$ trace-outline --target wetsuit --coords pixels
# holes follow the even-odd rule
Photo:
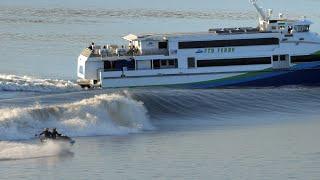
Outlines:
[[[57,136],[61,136],[61,134],[60,134],[55,130],[53,130],[52,133],[52,138],[55,139],[56,139]]]
[[[52,133],[50,131],[47,130],[43,131],[43,132],[39,134],[39,136],[44,135],[46,139],[47,138],[52,138]]]

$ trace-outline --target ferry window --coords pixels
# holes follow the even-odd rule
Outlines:
[[[159,42],[158,46],[160,50],[161,49],[167,49],[168,47],[168,42],[167,41],[165,42]]]
[[[135,59],[132,58],[128,63],[127,65],[129,66],[127,67],[129,71],[130,70],[135,70]]]
[[[161,60],[153,60],[153,65],[154,69],[165,69],[176,68],[178,67],[178,63],[177,59],[163,59]]]
[[[270,64],[271,62],[271,57],[263,57],[259,58],[249,58],[231,59],[221,59],[203,60],[197,60],[197,67],[206,67],[223,66],[228,66],[243,65],[247,65],[264,64]]]
[[[304,62],[308,62],[319,61],[316,59],[318,59],[317,55],[304,55],[302,56],[292,56],[291,58],[291,62],[295,63]]]
[[[175,65],[175,61],[173,60],[168,60],[168,65],[170,66],[174,66]]]
[[[167,66],[167,60],[161,60],[161,66]]]
[[[109,61],[104,61],[104,70],[111,70],[112,69],[111,62]]]
[[[273,57],[273,61],[278,61],[278,55],[274,55]]]
[[[122,60],[113,61],[111,65],[112,65],[112,69],[118,71],[122,70],[125,66],[127,69],[128,65],[128,61],[124,59]]]
[[[137,69],[144,70],[151,69],[151,60],[139,60],[141,61],[137,61]]]
[[[278,28],[276,26],[272,26],[272,30],[276,30]]]
[[[275,45],[279,44],[279,39],[277,38],[260,38],[256,39],[244,39],[228,40],[224,40],[204,41],[193,41],[179,42],[179,49],[188,49],[197,48],[201,48],[220,47],[218,48],[237,46],[247,46],[266,45]]]
[[[193,57],[189,57],[188,60],[188,68],[194,68],[195,66],[195,58]]]
[[[286,55],[280,55],[280,59],[281,61],[285,61],[286,59]]]
[[[160,69],[160,60],[153,60],[153,68],[156,69]]]

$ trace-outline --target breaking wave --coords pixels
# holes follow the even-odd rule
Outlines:
[[[37,97],[36,101],[42,104],[34,104],[34,99],[30,98],[22,104],[25,107],[19,107],[9,108],[18,104],[21,100],[5,100],[1,101],[0,115],[0,140],[14,140],[31,139],[45,127],[56,127],[63,133],[70,136],[124,135],[131,133],[142,132],[146,130],[153,130],[155,125],[160,129],[185,127],[208,126],[216,127],[221,126],[235,126],[251,124],[270,123],[292,121],[303,119],[312,119],[319,116],[320,100],[320,93],[319,88],[290,88],[284,87],[275,89],[230,89],[190,90],[168,89],[164,88],[156,89],[141,89],[85,91],[73,93],[61,93],[50,96]]]
[[[37,92],[43,92],[47,93],[58,92],[64,92],[77,91],[81,89],[78,85],[70,81],[54,79],[40,79],[28,76],[8,75],[0,74],[0,91],[16,91]]]
[[[35,105],[31,107],[21,108],[8,108],[0,109],[0,136],[1,140],[12,140],[31,139],[45,127],[57,127],[61,132],[71,136],[85,136],[108,135],[113,135],[133,133],[145,130],[152,130],[153,126],[149,121],[147,111],[142,103],[121,95],[116,94],[104,95],[97,95],[91,98],[80,100],[82,101],[67,104],[47,106]]]

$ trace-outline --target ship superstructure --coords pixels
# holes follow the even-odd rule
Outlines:
[[[172,86],[190,88],[209,88],[231,86],[274,86],[295,84],[312,85],[318,84],[320,72],[318,68],[320,64],[320,39],[317,33],[310,32],[311,21],[304,18],[292,20],[285,18],[281,13],[276,19],[272,15],[272,10],[264,10],[258,6],[256,0],[250,0],[259,13],[259,27],[217,28],[208,30],[207,32],[185,33],[127,35],[122,38],[129,42],[124,46],[111,45],[95,46],[84,49],[78,58],[78,83],[84,87],[103,87],[107,88],[147,86]]]

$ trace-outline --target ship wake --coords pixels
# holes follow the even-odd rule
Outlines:
[[[64,92],[79,91],[81,88],[75,83],[71,81],[62,80],[56,79],[41,79],[28,76],[8,75],[4,74],[0,74],[0,91],[12,91],[33,92],[42,92],[47,93]]]
[[[50,157],[62,155],[72,154],[69,147],[64,145],[65,144],[50,142],[43,144],[31,144],[23,143],[11,142],[7,142],[3,141],[5,142],[0,142],[0,161],[16,160],[25,159],[33,159],[37,158]]]

